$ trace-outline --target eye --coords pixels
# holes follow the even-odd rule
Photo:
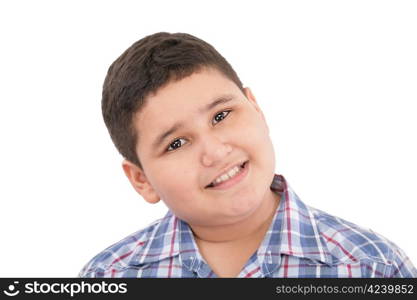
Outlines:
[[[183,144],[185,144],[180,141],[185,141],[185,139],[181,138],[177,138],[179,139],[176,139],[171,143],[167,149],[168,153],[170,151],[172,151],[182,146]]]
[[[226,118],[227,116],[230,112],[230,110],[228,111],[223,111],[216,114],[213,119],[213,124],[216,124]]]

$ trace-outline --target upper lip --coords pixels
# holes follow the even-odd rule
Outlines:
[[[232,168],[236,166],[240,166],[239,167],[245,163],[246,161],[247,160],[242,160],[242,161],[230,164],[229,164],[225,167],[221,169],[221,171],[214,177],[213,178],[205,187],[207,188],[209,185],[213,183],[215,179],[216,179],[220,176],[224,174]]]

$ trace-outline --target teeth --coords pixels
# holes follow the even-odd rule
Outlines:
[[[240,169],[241,169],[240,166],[237,166],[231,169],[226,173],[220,176],[213,181],[213,182],[215,185],[227,180],[233,177],[238,173],[239,173]]]

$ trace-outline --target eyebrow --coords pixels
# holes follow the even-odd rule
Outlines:
[[[156,137],[153,143],[152,144],[152,148],[156,149],[157,148],[164,142],[164,140],[178,130],[184,127],[184,122],[179,121],[179,122],[174,123],[168,130],[164,131]],[[231,101],[235,99],[233,95],[225,94],[227,95],[222,95],[215,98],[215,100],[204,106],[198,110],[201,114],[202,113],[209,111],[215,107],[217,106]]]

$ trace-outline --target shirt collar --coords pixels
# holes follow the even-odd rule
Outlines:
[[[271,189],[280,195],[281,199],[279,206],[264,239],[259,248],[257,253],[259,262],[264,275],[273,272],[281,263],[281,254],[302,258],[329,265],[333,265],[333,259],[327,248],[326,243],[321,237],[317,222],[311,209],[303,203],[289,185],[283,175],[275,175],[271,185]]]
[[[283,175],[275,175],[270,188],[281,196],[281,201],[268,231],[257,252],[258,259],[264,274],[272,272],[280,265],[281,254],[299,257],[331,265],[333,261],[324,241],[320,235],[316,220],[310,208],[303,203],[287,183]],[[203,260],[195,241],[189,225],[168,211],[166,215],[153,229],[149,234],[146,244],[138,248],[130,263],[134,265],[153,263],[171,257],[178,256],[182,264],[191,270],[197,268],[199,263]]]

